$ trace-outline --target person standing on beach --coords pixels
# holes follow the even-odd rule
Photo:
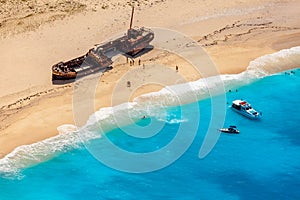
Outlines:
[[[127,87],[130,88],[131,86],[131,82],[129,81],[127,81]]]
[[[178,66],[176,64],[176,72],[178,72]]]

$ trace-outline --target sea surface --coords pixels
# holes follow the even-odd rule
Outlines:
[[[156,113],[129,125],[111,130],[100,137],[93,137],[81,144],[65,145],[50,144],[47,148],[52,153],[44,154],[46,150],[32,146],[25,149],[18,149],[18,155],[14,154],[1,160],[0,185],[0,200],[31,200],[35,199],[52,200],[83,199],[87,200],[112,199],[224,199],[230,200],[300,199],[300,131],[299,127],[300,117],[300,69],[294,69],[282,73],[264,76],[252,81],[248,84],[226,87],[226,116],[224,126],[236,125],[240,131],[239,135],[220,134],[215,129],[215,134],[219,134],[217,142],[208,155],[203,158],[199,158],[199,151],[207,133],[207,129],[212,119],[211,112],[213,105],[210,98],[205,98],[197,102],[181,106],[172,106],[161,109],[162,115]],[[180,153],[173,150],[167,151],[168,155],[164,153],[150,156],[147,161],[136,162],[122,158],[122,164],[118,163],[120,155],[110,152],[106,147],[107,138],[116,146],[125,151],[140,154],[158,151],[175,141]],[[229,104],[236,99],[244,99],[250,102],[254,108],[262,112],[264,116],[259,120],[251,120],[232,111]],[[129,173],[120,171],[107,166],[101,160],[101,156],[114,158],[117,164],[114,168],[136,170],[137,173]],[[176,160],[163,168],[150,171],[154,162],[162,162],[175,154],[180,154]],[[192,141],[186,151],[181,149],[179,145],[186,145],[184,139],[178,141],[177,136],[179,132],[189,139],[193,134]],[[160,128],[151,137],[141,130],[147,130],[157,124]],[[35,162],[29,163],[29,154],[36,156]],[[151,172],[143,173],[138,173],[144,166]],[[52,146],[60,147],[60,151],[53,151]],[[145,138],[133,137],[145,134]],[[101,134],[96,128],[94,135]],[[197,125],[196,133],[191,127]],[[179,127],[185,127],[182,131]],[[47,145],[47,141],[42,144]]]

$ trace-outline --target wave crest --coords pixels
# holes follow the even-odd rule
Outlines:
[[[59,135],[50,138],[30,145],[25,145],[18,147],[12,152],[0,160],[0,175],[3,175],[5,177],[18,177],[21,169],[31,166],[50,159],[54,156],[60,153],[66,152],[73,149],[81,147],[82,142],[83,142],[102,137],[94,132],[90,132],[86,130],[74,131],[70,131],[70,127],[74,128],[76,126],[63,125],[58,127]]]

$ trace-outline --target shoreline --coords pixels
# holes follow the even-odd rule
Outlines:
[[[48,135],[42,134],[42,138],[38,138],[30,137],[29,136],[30,142],[29,144],[23,144],[16,146],[12,144],[13,147],[12,150],[8,149],[0,154],[0,160],[4,158],[17,150],[25,145],[26,146],[36,145],[40,142],[42,142],[45,140],[50,140],[54,139],[61,134],[65,134],[69,132],[64,133],[59,131],[58,128],[62,126],[69,125],[69,124],[73,126],[74,120],[71,124],[66,121],[66,123],[61,123],[60,126],[54,127],[52,127],[53,131],[53,132]],[[30,99],[33,96],[43,97],[45,94],[44,98],[47,98],[47,93],[48,91],[50,96],[55,95],[53,96],[57,96],[60,94],[67,92],[71,94],[73,94],[74,86],[75,88],[74,84],[69,84],[64,86],[63,86],[56,89],[57,90],[52,90],[52,89],[37,93],[36,95],[31,95],[29,98],[29,103],[28,103],[30,106]],[[118,106],[124,103],[133,103],[132,99],[137,98],[144,97],[144,95],[151,95],[154,91],[154,93],[158,93],[162,88],[158,87],[154,89],[150,87],[149,89],[142,89],[137,95],[132,97],[131,101],[121,103],[114,106]],[[294,68],[282,68],[282,69],[278,71],[274,71],[271,73],[266,76],[271,76],[278,73],[282,73],[282,72],[291,70],[298,69],[300,68],[300,64],[298,67]],[[92,115],[96,114],[95,113],[95,112],[99,112],[102,108],[107,109],[112,108],[107,105],[103,104],[104,105],[98,108],[100,109],[96,109]],[[221,76],[224,75],[240,75],[248,71],[248,69],[245,70],[240,73],[236,74],[221,74]],[[185,84],[200,81],[206,78],[200,78],[200,79],[188,82],[185,82]],[[10,140],[13,140],[8,136],[7,138]],[[175,86],[176,88],[176,85],[167,85],[170,86]],[[22,109],[26,109],[25,105]],[[236,86],[239,87],[243,85],[241,85]],[[42,104],[41,107],[45,107]],[[59,119],[59,122],[61,122],[61,119]],[[264,75],[263,77],[259,77],[261,78],[265,77]],[[47,99],[43,99],[46,100],[47,102]],[[15,106],[15,104],[12,105]],[[10,143],[5,143],[8,144]]]
[[[56,127],[58,133],[54,135],[27,145],[22,145],[17,147],[10,152],[5,155],[1,155],[0,160],[4,164],[0,170],[2,172],[7,173],[11,173],[15,174],[21,169],[43,162],[51,158],[55,155],[73,149],[77,146],[89,140],[98,138],[103,136],[98,134],[94,134],[88,130],[94,130],[94,125],[99,126],[99,123],[106,125],[109,125],[109,127],[104,126],[102,130],[104,133],[113,129],[120,125],[115,123],[108,123],[112,114],[106,114],[107,110],[109,110],[113,107],[104,107],[95,111],[92,115],[97,115],[105,113],[105,117],[101,117],[101,122],[95,122],[95,121],[91,124],[90,118],[84,126],[79,129],[75,125],[71,124],[62,124],[58,127]],[[257,77],[249,83],[240,84],[235,87],[246,86],[243,84],[250,84],[263,78],[287,71],[300,69],[300,65],[299,67],[290,69],[283,68],[282,70],[261,77]],[[147,97],[160,93],[160,91],[153,92],[147,93],[144,95],[135,97],[135,100],[141,99],[143,103],[147,102]],[[225,76],[232,76],[241,75],[249,70],[247,70],[238,74],[228,74]],[[200,80],[184,83],[187,84],[196,82],[204,80],[203,78],[199,79]],[[125,120],[121,126],[131,124]],[[116,106],[122,106],[122,110],[127,110],[127,106],[123,107],[121,104]],[[125,102],[130,104],[139,102],[138,101],[131,101],[129,102]],[[200,101],[206,98],[204,93],[204,97],[197,100]],[[236,77],[233,77],[232,81],[236,81]],[[95,118],[99,121],[99,116]],[[171,103],[173,107],[176,104]],[[34,151],[37,147],[38,151]],[[149,98],[148,101],[152,101]],[[300,46],[298,48],[300,51]],[[133,119],[137,120],[138,118]],[[225,91],[226,93],[229,91]],[[56,148],[58,144],[58,148]]]
[[[7,37],[1,40],[0,48],[3,72],[0,76],[0,159],[19,146],[33,143],[58,135],[56,128],[63,124],[73,124],[72,99],[74,84],[56,86],[51,84],[51,65],[61,60],[67,60],[83,53],[94,44],[106,38],[112,33],[122,30],[126,30],[128,14],[121,14],[126,11],[130,11],[129,7],[122,7],[110,16],[106,16],[112,8],[105,10],[100,7],[94,11],[86,10],[57,21],[44,23],[38,28]],[[250,62],[261,56],[300,45],[300,23],[297,17],[299,12],[295,9],[300,3],[295,1],[279,3],[275,1],[251,2],[238,5],[229,1],[225,8],[218,4],[215,11],[211,9],[205,11],[206,4],[198,5],[196,1],[189,3],[172,18],[169,14],[173,12],[174,8],[182,5],[179,0],[172,2],[167,1],[155,5],[147,5],[147,10],[138,9],[134,22],[136,25],[149,27],[157,25],[168,28],[174,28],[196,40],[205,50],[217,67],[221,74],[237,74],[245,71]],[[105,73],[101,79],[101,88],[97,88],[95,98],[95,109],[112,106],[111,93],[122,76],[136,67],[127,65],[124,58],[120,58],[114,65],[114,69]],[[169,70],[175,70],[175,65],[180,65],[179,73],[188,82],[197,80],[201,78],[186,61],[167,52],[159,51],[153,51],[141,58],[143,64],[150,65],[157,62],[169,66]],[[130,99],[143,94],[160,90],[163,86],[155,85],[146,85],[131,93]],[[200,17],[198,9],[209,16],[228,9],[234,14],[222,15],[206,19]],[[241,7],[251,10],[243,16],[233,12]],[[151,13],[163,9],[164,13],[160,12],[157,16],[151,18]],[[173,76],[169,76],[170,83],[177,81]],[[252,6],[256,8],[261,5],[260,9],[251,11]],[[290,13],[282,12],[283,8],[289,9]],[[106,27],[108,30],[99,30],[99,27]],[[269,7],[270,2],[278,7]],[[294,66],[286,66],[285,70]],[[118,19],[113,23],[111,19]],[[90,22],[89,18],[96,19]],[[83,28],[78,31],[78,26]],[[142,76],[147,77],[149,73]],[[168,15],[168,18],[162,14]]]

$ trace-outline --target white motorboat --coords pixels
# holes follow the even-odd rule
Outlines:
[[[218,130],[221,132],[233,134],[239,134],[239,131],[236,126],[231,126],[228,128],[222,128]]]
[[[253,108],[252,109],[251,103],[250,105],[247,101],[241,100],[234,100],[232,103],[232,104],[231,108],[238,113],[243,115],[249,118],[254,119],[259,119],[262,115],[261,113],[257,111]]]

